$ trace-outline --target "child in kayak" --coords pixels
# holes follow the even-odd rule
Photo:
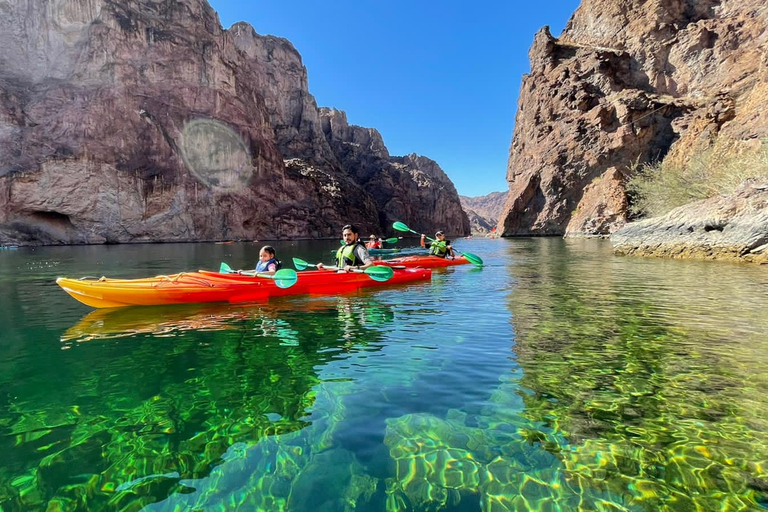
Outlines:
[[[425,242],[425,235],[421,233],[421,238],[420,242],[422,247],[429,248],[430,255],[439,256],[437,257],[445,258],[450,255],[450,259],[454,259],[455,255],[449,240],[448,241],[442,231],[437,231],[435,235],[436,240],[427,245]]]
[[[358,229],[353,225],[347,225],[343,227],[342,234],[345,245],[338,249],[336,256],[336,269],[349,272],[355,269],[366,269],[374,264],[364,244],[359,239]],[[317,269],[321,270],[325,269],[323,263],[317,263]]]
[[[272,275],[281,268],[281,262],[276,259],[276,252],[273,246],[265,245],[260,249],[259,256],[259,261],[256,266],[255,270],[260,273]]]
[[[372,233],[369,238],[369,240],[366,244],[366,248],[369,249],[379,249],[383,248],[383,244],[381,238],[376,239],[378,238],[374,235]]]

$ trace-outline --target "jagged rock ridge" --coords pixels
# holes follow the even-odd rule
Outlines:
[[[473,234],[486,234],[493,230],[496,226],[503,211],[508,192],[493,192],[483,196],[471,197],[459,196],[462,206],[470,219],[471,230]]]
[[[377,131],[347,125],[342,112],[319,109],[308,91],[307,72],[296,49],[285,39],[257,35],[249,24],[239,23],[225,31],[208,3],[202,0],[61,2],[57,0],[0,0],[0,44],[5,50],[0,56],[0,241],[7,243],[85,243],[310,237],[336,236],[343,223],[355,222],[365,231],[386,232],[391,219],[401,220],[421,231],[438,225],[455,234],[469,233],[469,224],[450,181],[437,164],[423,157],[390,157]]]
[[[681,0],[641,1],[584,0],[557,40],[544,28],[537,34],[530,50],[531,73],[523,79],[507,171],[510,193],[499,227],[504,235],[606,235],[622,227],[627,221],[626,180],[635,165],[671,157],[683,161],[710,146],[717,137],[745,145],[768,134],[768,8],[759,0],[710,0],[693,3]]]

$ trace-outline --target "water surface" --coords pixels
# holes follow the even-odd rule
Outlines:
[[[378,289],[334,297],[290,297],[259,304],[218,304],[94,311],[70,298],[54,284],[55,276],[137,277],[219,266],[220,260],[240,268],[254,265],[260,244],[175,244],[20,249],[0,252],[0,511],[103,510],[107,511],[260,510],[318,511],[689,510],[764,510],[768,505],[768,314],[768,268],[755,266],[613,257],[608,243],[589,239],[460,240],[456,247],[482,256],[488,265],[482,269],[465,266],[436,271],[431,283]],[[277,243],[278,257],[328,261],[331,242]]]

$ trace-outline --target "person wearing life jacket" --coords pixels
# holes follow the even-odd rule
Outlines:
[[[369,238],[369,240],[366,244],[366,248],[369,249],[379,249],[383,248],[383,244],[381,239],[376,237],[376,235],[371,234]]]
[[[366,269],[374,264],[365,246],[359,239],[358,229],[353,225],[347,225],[343,227],[342,235],[345,245],[339,248],[336,254],[336,268],[332,269],[349,272],[358,269]],[[324,265],[318,262],[317,266],[318,270],[324,269]]]
[[[429,254],[443,258],[450,256],[450,259],[454,259],[455,255],[452,247],[442,231],[437,231],[435,235],[435,241],[427,244],[425,241],[426,236],[422,233],[420,242],[422,247],[429,248]]]
[[[257,263],[255,270],[260,273],[272,275],[283,266],[280,261],[276,259],[276,252],[273,246],[266,245],[261,248],[259,254],[259,260]]]

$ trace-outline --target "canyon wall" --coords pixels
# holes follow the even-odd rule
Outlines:
[[[342,225],[352,222],[366,232],[389,233],[392,220],[400,220],[420,231],[441,228],[455,234],[469,234],[469,222],[453,185],[436,163],[422,156],[391,157],[376,130],[347,125],[344,112],[319,108],[309,91],[307,73],[297,50],[285,39],[259,35],[245,22],[223,30],[216,14],[204,0],[141,0],[76,2],[65,0],[0,0],[0,145],[0,243],[31,244],[59,244],[337,237]]]
[[[554,38],[546,27],[537,33],[529,53],[531,72],[523,79],[508,163],[509,196],[498,229],[504,236],[533,235],[605,236],[621,228],[628,221],[626,182],[638,166],[668,158],[683,162],[713,145],[716,139],[726,140],[735,147],[751,148],[768,133],[768,6],[760,0],[706,0],[694,2],[683,0],[629,1],[583,0],[559,38]]]

